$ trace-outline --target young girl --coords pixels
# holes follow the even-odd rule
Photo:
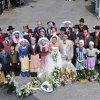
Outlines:
[[[40,57],[41,59],[40,53],[40,49],[39,45],[36,44],[36,38],[35,37],[31,37],[31,41],[30,50],[30,68],[31,76],[35,76],[36,78],[37,75],[37,71],[39,67],[40,69]]]
[[[96,57],[100,52],[98,49],[94,48],[94,42],[90,41],[89,44],[89,48],[87,50],[87,55],[86,66],[88,70],[95,70],[96,62]]]
[[[21,74],[24,78],[26,76],[29,77],[30,76],[29,69],[29,45],[27,44],[29,44],[27,40],[25,39],[21,39],[20,41],[19,54],[21,65]]]
[[[44,38],[40,38],[38,42],[39,46],[40,46],[41,58],[41,66],[43,67],[45,64],[46,59],[48,52],[48,46],[49,40],[47,38],[43,37]]]
[[[84,69],[85,69],[85,65],[86,53],[86,49],[84,47],[84,40],[80,40],[79,42],[79,46],[80,47],[76,48],[76,70],[78,71]]]

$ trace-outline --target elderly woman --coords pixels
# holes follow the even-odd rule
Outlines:
[[[98,49],[94,48],[94,42],[90,41],[89,44],[89,48],[87,50],[87,57],[86,66],[88,70],[95,70],[96,62],[96,57],[100,52]]]
[[[80,47],[76,48],[76,70],[79,70],[77,71],[84,69],[85,69],[85,61],[87,56],[86,53],[86,49],[84,47],[84,40],[80,40],[79,42],[79,46]]]

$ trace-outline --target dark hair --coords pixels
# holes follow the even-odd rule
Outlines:
[[[55,27],[51,27],[51,31],[53,28],[57,31],[57,28]]]

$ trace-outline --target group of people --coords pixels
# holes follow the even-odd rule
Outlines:
[[[68,21],[62,25],[61,26],[59,31],[57,28],[55,22],[51,21],[47,22],[47,28],[44,27],[42,22],[41,21],[37,21],[37,25],[34,29],[30,29],[28,25],[23,26],[23,32],[17,31],[16,30],[13,26],[8,26],[7,33],[3,33],[3,29],[1,27],[0,30],[0,60],[1,64],[0,65],[1,71],[3,71],[5,76],[10,73],[14,73],[16,76],[20,75],[24,77],[26,76],[28,77],[33,76],[31,77],[37,76],[37,74],[38,70],[43,69],[47,75],[50,75],[53,71],[55,67],[61,68],[65,65],[70,62],[74,65],[77,72],[80,70],[85,69],[92,70],[96,70],[97,61],[99,61],[100,57],[99,52],[100,54],[100,26],[95,26],[94,28],[94,32],[90,33],[87,25],[85,25],[84,18],[80,18],[79,23],[80,24],[74,25]]]

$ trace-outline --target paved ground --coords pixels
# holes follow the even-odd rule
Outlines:
[[[15,25],[13,26],[17,28],[15,29],[19,29],[22,30],[22,26],[28,24],[29,24],[30,28],[34,28],[36,24],[37,19],[38,20],[42,20],[44,24],[45,27],[46,22],[50,20],[51,20],[55,21],[58,27],[58,29],[61,23],[62,22],[66,20],[70,20],[75,23],[78,23],[78,20],[82,17],[86,18],[85,19],[86,24],[90,27],[91,30],[94,25],[100,25],[100,19],[98,20],[95,15],[94,16],[92,12],[91,14],[91,9],[93,9],[92,5],[91,7],[91,2],[89,1],[93,1],[91,0],[88,1],[90,2],[86,2],[83,0],[79,0],[68,2],[67,2],[64,0],[27,0],[28,2],[28,4],[27,5],[20,8],[15,9],[10,11],[11,12],[5,11],[3,15],[0,16],[0,27],[5,28],[7,28],[8,25]]]
[[[91,0],[88,1],[90,2],[84,2],[84,0],[79,0],[68,2],[67,2],[64,0],[27,0],[28,2],[28,4],[27,5],[20,8],[15,9],[8,12],[9,11],[5,11],[0,17],[0,27],[5,28],[4,30],[5,32],[8,25],[12,25],[17,28],[15,29],[22,30],[22,26],[25,24],[29,24],[30,28],[34,28],[37,20],[42,20],[45,26],[47,21],[51,20],[55,21],[59,29],[59,27],[61,22],[66,20],[70,20],[74,22],[74,23],[78,23],[78,19],[79,21],[80,17],[84,17],[87,25],[90,27],[90,31],[91,31],[93,26],[98,25],[100,25],[100,19],[95,18],[97,17],[90,11],[94,8],[91,5]],[[87,83],[83,84],[79,83],[71,84],[65,87],[61,87],[52,93],[49,94],[41,92],[37,92],[34,96],[31,96],[23,100],[99,100],[100,98],[100,84],[96,82],[92,82],[94,83]],[[10,95],[6,94],[5,90],[0,89],[0,100],[20,100],[14,95]],[[26,79],[22,78],[18,80],[20,81],[18,82],[24,83],[31,79]]]

